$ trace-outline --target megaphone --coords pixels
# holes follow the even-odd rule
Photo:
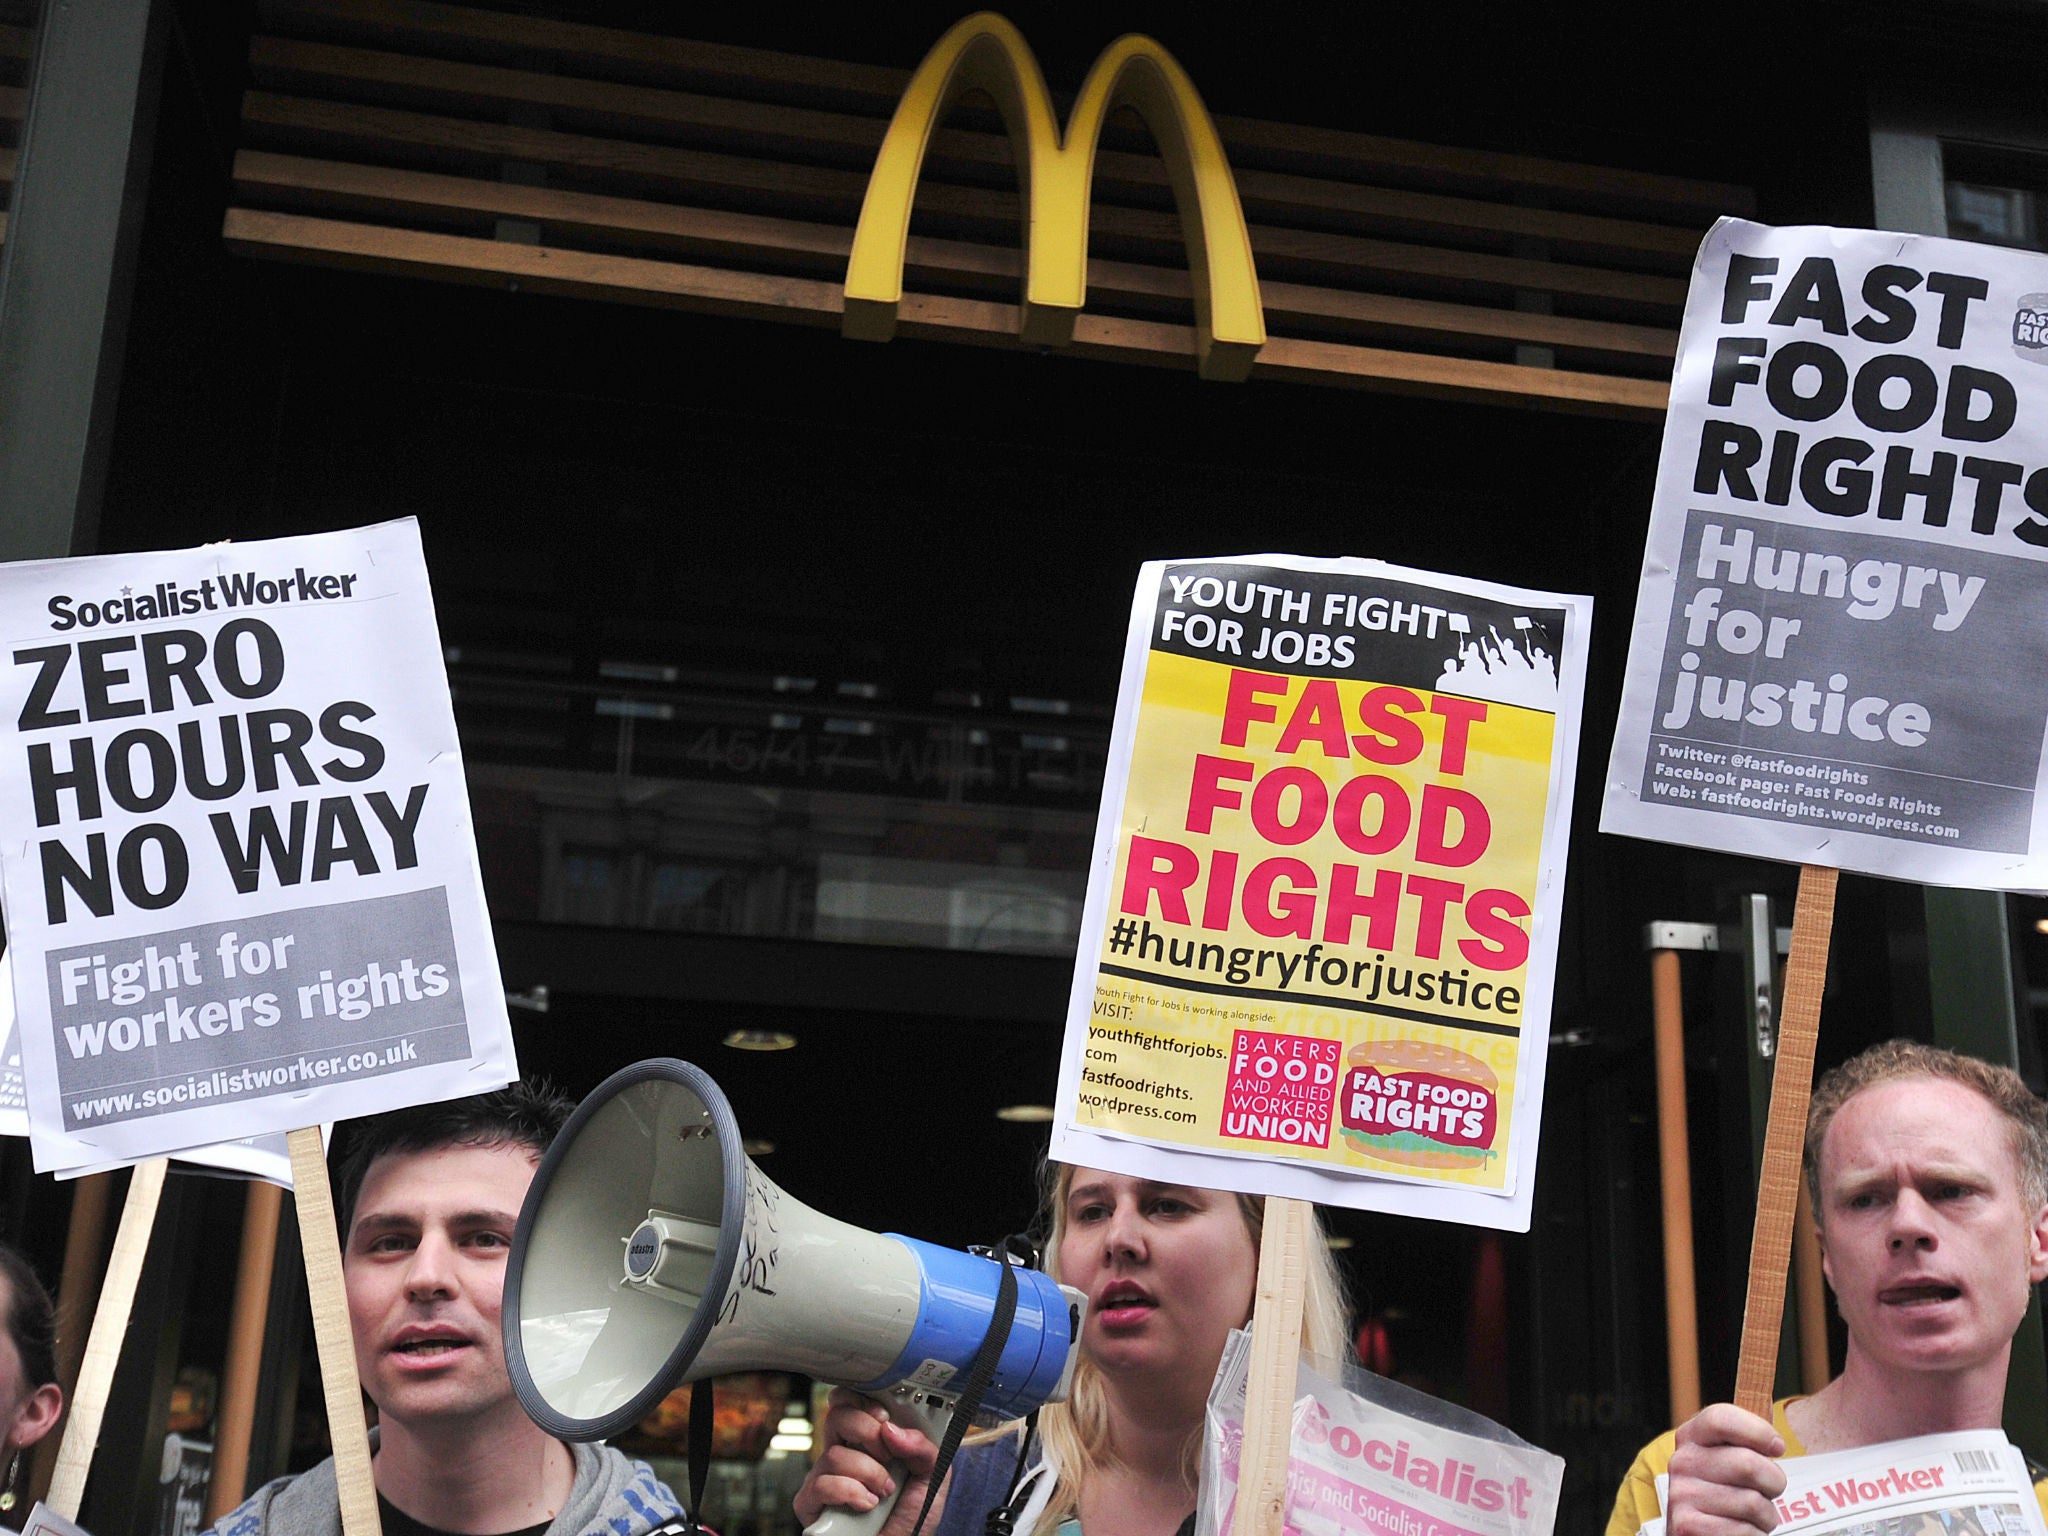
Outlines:
[[[695,1065],[667,1058],[639,1062],[612,1075],[579,1106],[543,1158],[522,1207],[507,1264],[502,1310],[506,1362],[521,1406],[547,1433],[569,1440],[604,1439],[638,1422],[675,1386],[737,1371],[782,1370],[856,1388],[884,1400],[894,1420],[941,1440],[995,1312],[1002,1260],[866,1230],[822,1215],[784,1193],[744,1155],[736,1119],[716,1083]],[[1015,1269],[1015,1316],[982,1404],[988,1412],[1013,1417],[1065,1396],[1070,1384],[1086,1298],[1032,1269]],[[806,1536],[868,1536],[886,1521],[894,1496],[869,1511],[827,1510]]]

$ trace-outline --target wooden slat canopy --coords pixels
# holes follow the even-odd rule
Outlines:
[[[908,72],[415,0],[269,0],[253,47],[225,239],[243,254],[836,327],[847,254],[872,160]],[[1219,116],[1256,253],[1270,336],[1252,375],[1645,417],[1662,411],[1690,257],[1714,216],[1751,207],[1742,188]],[[918,195],[901,329],[910,335],[1015,348],[1022,251],[1010,140],[964,113],[934,135]],[[1140,128],[1113,123],[1096,168],[1088,304],[1071,349],[1083,355],[1192,369],[1192,303],[1179,222],[1165,170]]]

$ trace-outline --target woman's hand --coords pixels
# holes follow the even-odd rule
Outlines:
[[[828,1508],[838,1507],[860,1514],[870,1510],[898,1487],[889,1464],[894,1463],[903,1477],[903,1490],[880,1536],[909,1536],[923,1504],[938,1448],[924,1433],[891,1422],[882,1403],[845,1388],[835,1388],[828,1400],[828,1410],[820,1427],[822,1451],[792,1501],[799,1520],[808,1528]],[[935,1501],[927,1530],[935,1525],[944,1508],[944,1493]]]

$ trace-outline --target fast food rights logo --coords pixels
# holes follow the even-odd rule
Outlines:
[[[1351,1049],[1339,1097],[1342,1135],[1350,1150],[1378,1162],[1414,1167],[1445,1168],[1483,1166],[1491,1157],[1497,1126],[1497,1077],[1483,1060],[1450,1047],[1414,1041],[1381,1040],[1364,1042]]]
[[[2014,352],[2021,360],[2048,367],[2048,292],[2023,295],[2017,302],[2012,325],[2012,339]]]

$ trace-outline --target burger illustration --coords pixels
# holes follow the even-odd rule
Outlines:
[[[1350,1048],[1339,1096],[1339,1130],[1350,1153],[1383,1166],[1410,1169],[1480,1168],[1491,1158],[1497,1123],[1497,1077],[1486,1062],[1448,1046],[1411,1040],[1368,1040]]]

